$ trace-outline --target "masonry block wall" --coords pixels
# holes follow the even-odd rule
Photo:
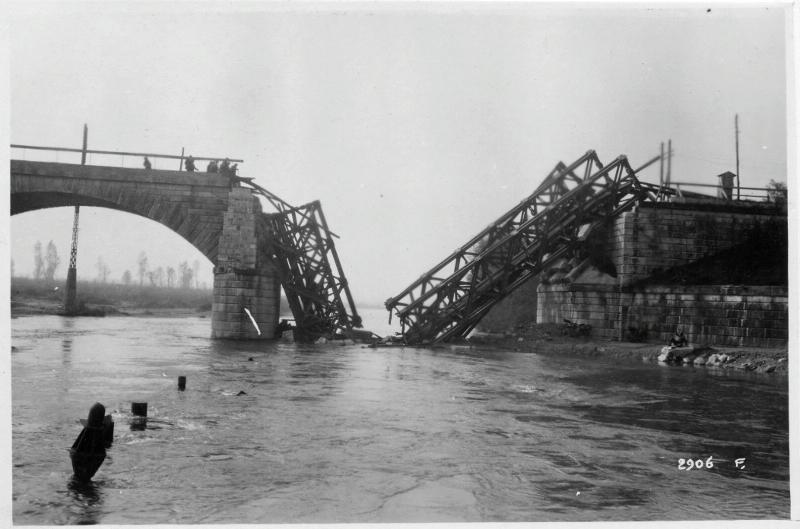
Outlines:
[[[259,201],[248,189],[235,187],[230,190],[228,209],[224,215],[214,279],[212,314],[212,337],[231,339],[273,339],[280,312],[280,284],[277,271],[272,263],[258,257],[268,253],[260,251],[256,229],[256,220],[262,213]],[[258,331],[244,309],[249,310],[258,325]]]
[[[686,289],[662,286],[650,286],[640,291],[622,294],[623,320],[627,325],[635,329],[647,329],[647,336],[666,342],[677,327],[681,327],[691,343],[745,346],[777,347],[786,345],[788,338],[788,292],[786,287],[754,286],[693,286],[688,294]]]
[[[648,278],[656,272],[687,264],[742,243],[750,230],[759,225],[765,225],[776,220],[776,215],[762,212],[736,212],[731,209],[716,211],[703,211],[680,204],[646,204],[624,213],[616,220],[614,232],[609,242],[610,255],[616,266],[620,285],[625,286],[635,281]]]
[[[662,342],[667,340],[680,325],[691,342],[725,345],[777,347],[786,345],[788,337],[788,286],[734,285],[653,285],[643,281],[657,272],[696,261],[741,243],[754,228],[767,226],[772,222],[786,222],[786,218],[758,211],[702,211],[684,206],[666,207],[644,207],[625,213],[618,218],[609,242],[609,253],[617,269],[617,279],[610,285],[582,281],[579,275],[574,281],[540,285],[538,292],[537,321],[541,323],[560,323],[564,318],[591,325],[595,336],[613,339],[626,339],[631,331]],[[769,228],[761,231],[769,237]]]

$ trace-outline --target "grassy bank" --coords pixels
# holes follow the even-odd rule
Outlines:
[[[192,289],[131,285],[77,281],[77,299],[89,309],[104,314],[131,312],[149,310],[178,309],[196,311],[207,311],[211,309],[212,291],[208,289]],[[11,307],[12,315],[33,314],[52,314],[60,312],[63,308],[65,290],[64,281],[49,281],[15,277],[11,281]]]

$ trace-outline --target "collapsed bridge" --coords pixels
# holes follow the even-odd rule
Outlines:
[[[569,165],[559,162],[534,192],[416,280],[399,294],[387,300],[384,306],[399,317],[403,341],[408,344],[429,344],[466,337],[491,308],[517,288],[558,260],[581,249],[588,236],[611,220],[640,202],[657,201],[674,191],[668,188],[642,182],[636,176],[638,172],[662,158],[657,156],[636,170],[632,169],[626,157],[621,156],[608,165],[603,165],[594,151],[590,151]]]
[[[246,178],[237,177],[234,173],[183,171],[184,156],[90,150],[86,146],[86,132],[82,149],[11,144],[12,149],[82,153],[81,164],[12,159],[10,165],[10,207],[12,215],[47,208],[70,206],[102,207],[139,215],[164,225],[181,236],[208,258],[214,266],[211,337],[229,339],[269,339],[277,336],[280,311],[280,287],[284,290],[295,321],[295,334],[302,339],[353,335],[361,325],[335,246],[335,234],[329,230],[319,201],[293,206]],[[180,159],[180,170],[155,169],[148,163],[142,168],[86,164],[86,154],[174,160]],[[273,214],[262,211],[260,197],[265,198],[277,210]],[[194,161],[215,159],[208,157],[195,157]]]

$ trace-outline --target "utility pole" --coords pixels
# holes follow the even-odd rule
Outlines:
[[[673,152],[671,145],[671,139],[668,140],[667,157],[667,162],[666,177],[667,187],[669,187],[671,183],[671,160]]]
[[[65,313],[68,315],[74,315],[77,311],[76,268],[77,248],[79,221],[79,205],[74,206],[74,215],[72,235],[72,240],[69,265],[67,273],[67,277],[65,299]],[[83,136],[83,142],[81,160],[81,165],[85,165],[86,159],[88,128],[84,123]]]
[[[737,200],[741,199],[740,198],[740,178],[739,174],[740,170],[739,165],[739,137],[738,116],[738,112],[735,116],[735,131],[736,165],[736,171],[737,193]]]
[[[660,145],[660,174],[659,185],[660,187],[664,187],[664,142],[662,141]]]

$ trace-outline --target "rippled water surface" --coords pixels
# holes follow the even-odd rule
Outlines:
[[[783,377],[453,347],[437,349],[372,349],[357,345],[302,345],[291,343],[226,343],[209,341],[210,320],[199,318],[70,318],[38,316],[12,319],[13,522],[17,524],[76,524],[469,521],[645,520],[784,518],[789,517],[787,380]],[[104,404],[116,420],[114,444],[91,485],[73,485],[67,449],[81,430],[79,422],[96,400]],[[130,429],[130,402],[147,401],[149,417],[146,431]],[[678,470],[679,458],[709,459],[712,469]],[[187,376],[186,391],[177,391],[177,376]]]

